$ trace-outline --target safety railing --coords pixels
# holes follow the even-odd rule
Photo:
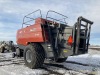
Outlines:
[[[22,29],[24,25],[32,25],[29,23],[37,19],[38,18],[42,18],[41,10],[39,9],[33,12],[28,14],[29,15],[24,16],[22,26]],[[35,16],[33,14],[37,13],[38,12],[39,12],[39,16],[35,18],[32,17]],[[30,19],[26,21],[25,20],[25,19]],[[31,17],[32,14],[33,16]]]
[[[64,15],[54,11],[56,11],[50,10],[47,12],[46,18],[48,20],[49,19],[53,20],[53,21],[60,22],[60,23],[67,24],[66,20],[68,17]],[[52,14],[50,15],[50,13],[55,13],[55,15],[58,14],[60,16],[64,17],[60,19],[56,19],[56,18],[51,17],[52,16]],[[50,15],[50,16],[49,16]]]

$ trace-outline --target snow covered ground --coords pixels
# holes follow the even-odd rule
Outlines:
[[[0,53],[0,75],[100,75],[100,51],[96,50],[89,49],[89,53],[87,54],[80,55],[76,56],[72,56],[68,57],[68,60],[67,58],[66,62],[59,64],[43,64],[45,65],[41,68],[37,69],[30,69],[24,65],[24,63],[23,58],[12,58],[12,53]]]

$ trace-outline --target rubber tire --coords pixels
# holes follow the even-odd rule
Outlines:
[[[12,53],[12,58],[15,58],[16,54],[14,53]]]
[[[19,47],[18,49],[17,47],[16,52],[17,57],[22,57],[23,56],[23,52]]]
[[[25,65],[32,69],[35,69],[41,67],[43,63],[45,58],[45,54],[44,50],[41,45],[37,44],[30,44],[27,46],[26,47],[24,51],[24,57]],[[33,57],[30,63],[28,61],[27,63],[26,57],[26,53],[29,49],[32,53],[32,57]]]
[[[0,53],[4,53],[5,49],[3,46],[0,50]]]
[[[60,58],[55,62],[61,63],[66,61],[68,59],[66,58]]]
[[[11,49],[12,52],[15,52],[16,50],[17,49],[13,46]]]

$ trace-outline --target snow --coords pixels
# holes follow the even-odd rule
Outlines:
[[[87,54],[80,55],[76,56],[69,56],[67,60],[66,61],[66,62],[59,64],[48,65],[44,64],[44,66],[45,68],[34,69],[30,69],[24,65],[24,63],[23,58],[12,58],[12,53],[0,53],[0,75],[42,75],[40,74],[44,75],[42,74],[49,75],[47,74],[56,75],[85,75],[90,74],[99,75],[100,73],[100,51],[91,49],[89,49],[89,53]]]
[[[0,68],[0,74],[2,72],[2,73],[7,73],[7,75],[40,75],[40,74],[47,74],[48,72],[40,69],[30,69],[27,67],[24,66],[24,65],[10,65],[10,66],[4,66]],[[4,75],[6,75],[6,74],[4,74]],[[2,75],[3,75],[3,74]]]

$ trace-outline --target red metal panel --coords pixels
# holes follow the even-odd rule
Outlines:
[[[16,36],[16,39],[17,39],[17,44],[21,44],[21,45],[27,45],[28,42],[44,42],[44,41],[48,41],[48,39],[49,37],[48,37],[48,33],[47,32],[46,33],[44,28],[44,32],[43,32],[43,29],[41,28],[41,23],[42,25],[45,25],[46,22],[51,22],[52,23],[53,22],[42,18],[38,18],[35,20],[35,24],[34,25],[30,25],[30,26],[20,29],[17,31],[17,36]],[[44,36],[45,35],[45,37]],[[44,39],[45,38],[45,39]]]
[[[29,26],[25,28],[23,28],[19,30],[18,29],[17,36],[17,44],[27,45],[28,42],[44,42],[43,33],[42,34],[41,22],[42,24],[41,19],[37,19],[39,20],[36,22],[39,22],[34,24],[34,25]]]

